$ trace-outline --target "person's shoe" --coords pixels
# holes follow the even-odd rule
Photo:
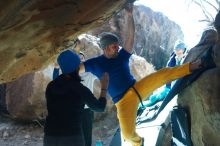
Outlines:
[[[212,48],[210,48],[205,52],[204,56],[201,57],[201,63],[200,67],[206,69],[210,69],[216,67],[216,65],[213,59],[213,53]]]

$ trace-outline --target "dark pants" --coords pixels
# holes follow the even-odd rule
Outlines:
[[[45,136],[44,139],[43,146],[85,146],[84,140],[82,136],[80,135],[76,136],[62,136],[64,137],[58,136]]]
[[[94,114],[95,113],[88,108],[87,108],[83,110],[83,115],[82,120],[83,118],[82,123],[83,121],[82,125],[83,131],[85,142],[85,146],[91,146],[92,144],[92,129]]]
[[[6,102],[6,96],[5,98],[6,94],[6,84],[0,84],[0,112],[2,112],[7,111]]]

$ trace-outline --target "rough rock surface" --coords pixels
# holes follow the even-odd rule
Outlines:
[[[220,140],[220,132],[219,134],[220,126],[220,112],[219,108],[220,104],[220,99],[219,97],[220,93],[219,88],[220,90],[220,70],[219,68],[215,68],[207,71],[202,74],[199,79],[190,86],[185,89],[179,96],[179,101],[178,99],[179,104],[188,108],[190,112],[191,122],[191,136],[193,143],[193,145],[198,146],[204,146],[211,145],[215,146],[220,145],[219,138]]]
[[[74,40],[78,35],[102,24],[111,18],[111,16],[123,8],[128,1],[132,2],[133,0],[92,0],[85,0],[81,1],[75,0],[37,0],[29,0],[19,1],[14,0],[10,1],[1,1],[0,8],[0,27],[1,25],[0,34],[0,83],[11,81],[25,74],[45,68],[53,58],[59,51],[64,49],[70,40]]]
[[[7,108],[10,114],[15,118],[21,120],[28,120],[43,119],[47,113],[46,108],[46,102],[44,94],[45,94],[46,86],[50,79],[47,77],[41,72],[35,72],[37,73],[32,73],[25,75],[13,82],[11,82],[6,85],[6,96]]]
[[[144,57],[148,62],[153,64],[157,70],[165,66],[168,59],[169,54],[173,51],[173,47],[177,39],[184,39],[182,30],[177,24],[170,20],[165,16],[161,13],[152,11],[151,9],[142,5],[134,6],[134,10],[133,14],[135,22],[135,40],[134,45],[135,53],[140,56]],[[94,29],[89,32],[90,33],[97,36],[102,32],[108,31],[116,33],[121,39],[121,44],[124,44],[127,34],[126,13],[126,11],[122,11],[114,16],[111,20],[100,27]]]
[[[213,46],[214,56],[214,60],[218,67],[208,70],[206,70],[193,84],[188,87],[182,92],[180,94],[178,99],[178,103],[188,109],[190,113],[191,129],[191,136],[193,143],[193,145],[198,146],[204,146],[211,145],[215,146],[220,145],[220,132],[219,134],[220,126],[220,112],[219,108],[220,104],[220,77],[219,58],[220,50],[219,43],[216,43],[217,39],[217,33],[213,31],[205,32],[198,45],[191,49],[185,61],[187,62],[190,61],[195,60],[198,56],[202,56],[207,49]]]
[[[213,48],[214,55],[212,56],[214,56],[214,60],[216,64],[217,67],[220,68],[220,40],[218,40],[216,44]]]

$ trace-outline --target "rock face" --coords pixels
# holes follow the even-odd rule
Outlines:
[[[12,0],[14,1],[2,1],[0,7],[1,11],[0,16],[0,27],[1,25],[0,34],[0,83],[11,81],[25,74],[45,68],[53,58],[59,51],[64,49],[68,40],[73,40],[80,34],[100,25],[106,21],[109,20],[112,15],[122,9],[128,0],[121,0],[122,1],[114,0],[86,0],[82,1],[74,0],[65,1],[61,0],[46,0],[42,1],[30,0],[18,1]],[[131,3],[134,0],[129,0]]]
[[[189,109],[191,119],[191,136],[193,143],[193,145],[198,146],[202,146],[211,145],[215,146],[220,145],[220,132],[219,134],[220,126],[220,108],[219,110],[220,102],[220,97],[219,99],[220,91],[220,72],[219,63],[220,65],[219,59],[220,49],[218,43],[216,43],[217,39],[217,33],[213,30],[209,30],[204,32],[200,42],[195,47],[191,49],[185,61],[186,62],[194,60],[199,56],[201,56],[208,48],[213,47],[214,54],[214,60],[217,65],[217,67],[206,71],[191,85],[184,90],[179,96],[178,101],[179,104]]]
[[[198,80],[189,87],[184,90],[179,96],[179,98],[178,102],[182,105],[189,108],[191,120],[191,136],[193,143],[193,145],[198,146],[202,146],[211,145],[215,146],[220,145],[220,132],[219,134],[220,126],[220,112],[219,108],[220,104],[219,92],[220,86],[220,69],[218,68],[214,68],[216,69],[209,70],[203,73]]]
[[[146,60],[154,65],[156,69],[160,69],[160,68],[165,66],[168,59],[169,54],[172,52],[174,44],[177,39],[183,39],[183,33],[178,25],[169,19],[161,13],[155,12],[144,6],[140,5],[134,7],[134,11],[133,14],[135,22],[135,30],[136,28],[134,46],[136,54],[145,58]],[[126,18],[126,11],[122,11],[114,16],[110,21],[106,23],[101,27],[95,29],[89,32],[90,33],[96,36],[102,32],[107,31],[113,32],[120,36],[122,47],[125,41],[127,29]]]
[[[220,68],[220,40],[218,40],[213,49],[214,53],[214,60],[215,62],[217,67]]]
[[[41,72],[36,72],[38,73],[32,73],[25,75],[13,82],[7,84],[6,87],[6,96],[7,108],[10,114],[15,118],[21,120],[28,120],[43,119],[47,113],[46,108],[45,95],[46,86],[50,79],[47,77]]]
[[[144,77],[154,72],[154,66],[146,61],[144,58],[136,55],[132,55],[130,59],[130,62],[129,63],[131,72],[134,76],[137,81],[138,81]]]
[[[103,51],[102,48],[101,50],[98,44],[97,37],[87,34],[83,34],[79,36],[80,41],[81,43],[80,42],[80,47],[79,49],[85,54],[85,58],[86,60],[93,57],[100,55],[104,52]]]

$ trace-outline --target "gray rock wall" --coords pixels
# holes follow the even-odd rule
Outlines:
[[[149,8],[142,5],[138,6],[135,6],[133,14],[135,22],[135,38],[134,47],[135,51],[134,53],[145,58],[148,62],[153,64],[157,70],[165,66],[169,56],[173,49],[174,44],[177,39],[184,39],[183,33],[180,27],[161,13],[155,12]],[[90,33],[96,36],[102,32],[106,31],[115,32],[120,38],[122,47],[126,38],[127,27],[126,20],[126,11],[122,11],[114,16],[110,21],[106,23],[101,27],[94,29],[88,33]]]

